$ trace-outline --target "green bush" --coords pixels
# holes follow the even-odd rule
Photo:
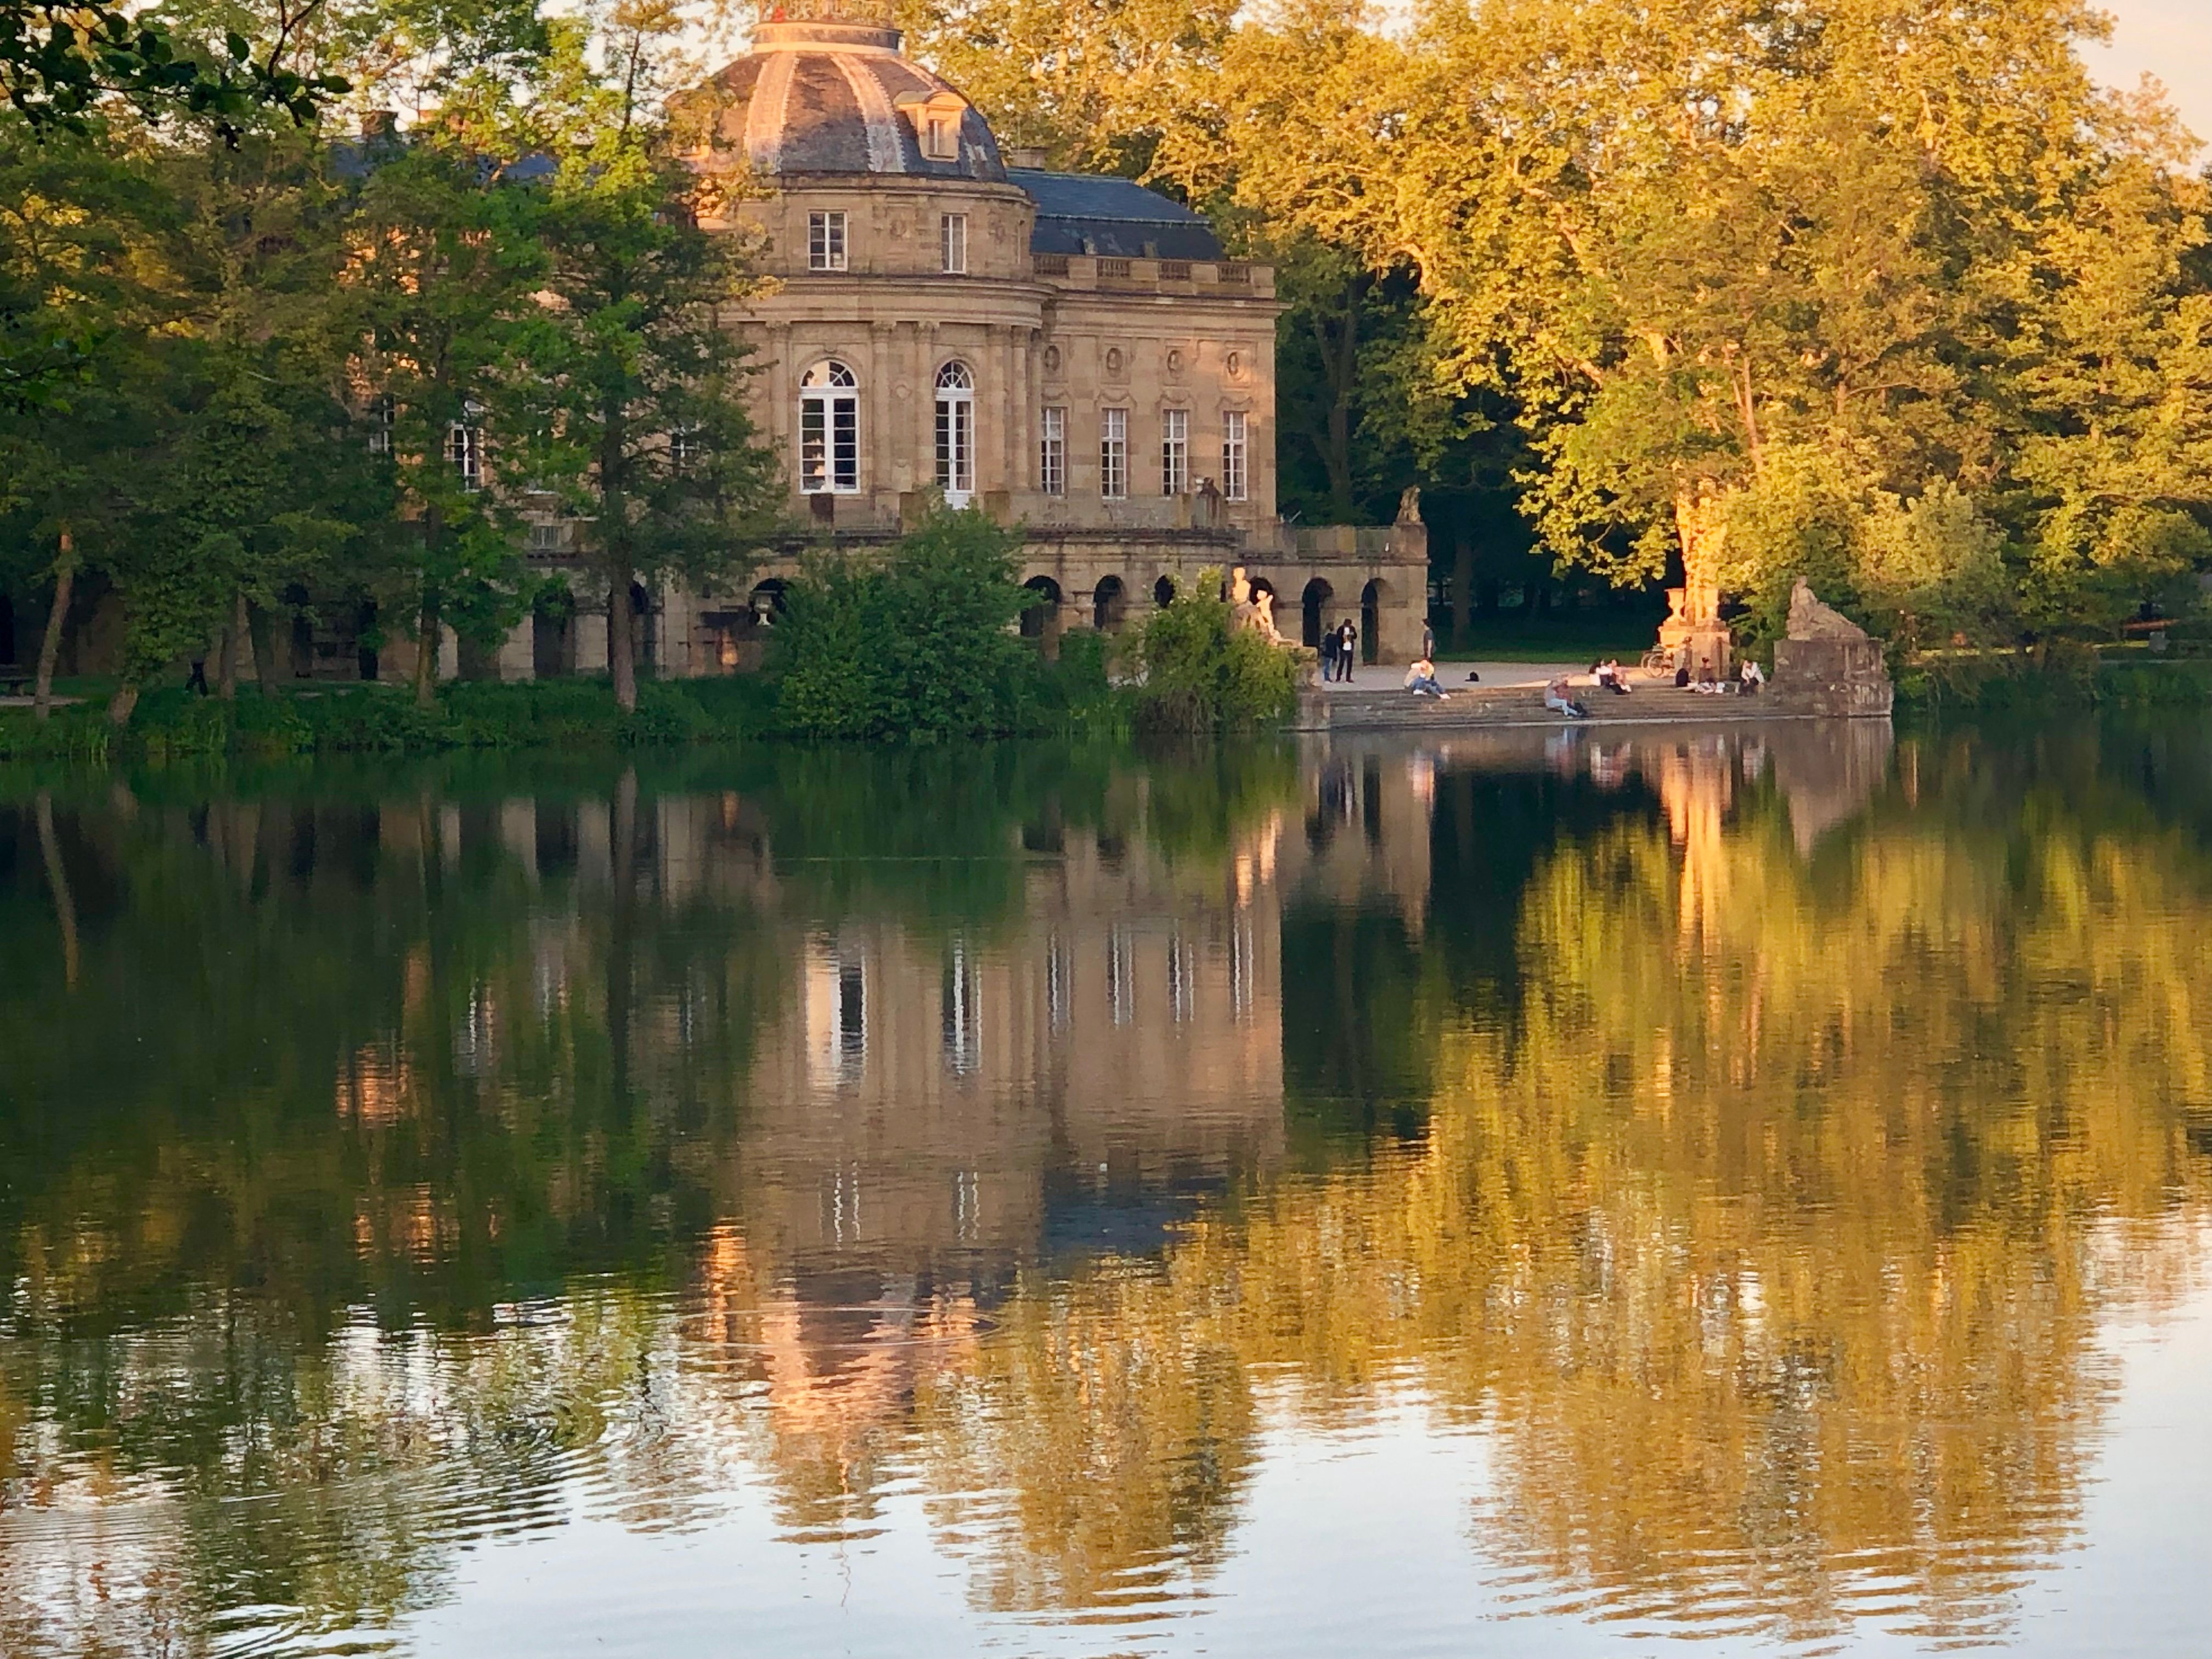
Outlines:
[[[787,591],[787,611],[775,630],[773,665],[779,680],[778,720],[783,730],[813,737],[952,738],[1012,734],[1048,728],[1054,703],[1060,700],[1037,650],[1012,632],[1012,624],[1034,597],[1016,581],[1020,536],[975,512],[940,509],[877,556],[847,554],[812,561]]]
[[[1137,662],[1143,676],[1137,704],[1138,726],[1149,732],[1197,733],[1244,730],[1286,720],[1296,706],[1297,667],[1294,657],[1255,632],[1233,627],[1231,605],[1218,596],[1220,572],[1211,569],[1147,620],[1134,642]]]

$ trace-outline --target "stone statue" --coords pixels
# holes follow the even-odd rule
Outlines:
[[[1252,597],[1251,585],[1248,579],[1246,567],[1240,564],[1232,568],[1230,582],[1229,599],[1234,611],[1250,604]]]
[[[1801,576],[1794,583],[1788,612],[1786,631],[1788,638],[1794,641],[1832,640],[1866,641],[1869,638],[1866,630],[1816,598],[1805,579]]]
[[[1251,625],[1272,643],[1279,645],[1285,642],[1279,632],[1273,619],[1273,593],[1266,590],[1259,590],[1254,595],[1255,615]]]
[[[1802,576],[1794,584],[1787,619],[1787,635],[1774,645],[1775,695],[1814,714],[1850,716],[1887,716],[1894,696],[1880,643],[1870,639],[1864,629],[1818,599]]]
[[[1407,486],[1402,490],[1395,521],[1401,524],[1417,523],[1420,521],[1419,505],[1420,491],[1419,486]]]

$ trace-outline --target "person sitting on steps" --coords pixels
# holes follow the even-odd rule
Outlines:
[[[1569,678],[1563,676],[1551,681],[1546,687],[1544,702],[1547,711],[1560,713],[1571,719],[1585,719],[1589,714],[1588,708],[1571,696]]]
[[[1405,689],[1417,696],[1425,695],[1433,696],[1441,701],[1447,699],[1449,694],[1444,691],[1436,677],[1434,664],[1425,653],[1411,665],[1405,681]]]

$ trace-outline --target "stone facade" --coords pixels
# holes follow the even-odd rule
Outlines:
[[[1241,562],[1275,598],[1282,632],[1313,643],[1322,628],[1353,618],[1374,660],[1404,660],[1418,651],[1426,606],[1426,536],[1416,516],[1384,529],[1286,528],[1276,512],[1273,271],[1228,258],[1201,217],[1132,183],[1005,164],[985,119],[955,90],[902,55],[896,30],[850,21],[763,22],[750,51],[695,96],[703,167],[745,167],[766,191],[735,201],[719,227],[759,236],[770,290],[731,319],[752,350],[756,420],[783,458],[788,517],[817,544],[861,548],[887,541],[938,492],[1027,532],[1022,578],[1048,598],[1024,623],[1033,630],[1120,629],[1214,568]],[[759,626],[797,562],[788,555],[757,568],[732,591],[641,592],[647,667],[665,676],[735,672],[757,660]],[[502,678],[603,668],[605,626],[580,608],[568,638],[549,651],[544,620],[526,621],[498,658]]]

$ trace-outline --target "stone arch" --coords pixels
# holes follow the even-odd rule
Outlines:
[[[1102,632],[1117,631],[1126,616],[1127,592],[1125,585],[1119,576],[1109,574],[1101,579],[1094,591],[1092,598],[1093,626]]]
[[[1382,608],[1389,597],[1387,585],[1378,578],[1369,580],[1362,590],[1360,599],[1360,648],[1362,663],[1372,665],[1380,660],[1378,639]]]
[[[574,619],[577,608],[574,593],[565,583],[549,583],[540,592],[532,606],[532,654],[533,678],[564,678],[575,671],[576,649]]]
[[[634,580],[630,586],[630,608],[634,620],[635,649],[635,662],[640,672],[653,672],[657,667],[659,609],[650,591],[641,582]]]
[[[1172,576],[1163,573],[1158,579],[1153,586],[1153,597],[1156,605],[1163,609],[1172,604],[1177,594],[1177,586]]]
[[[1326,623],[1326,608],[1333,597],[1332,585],[1324,580],[1316,576],[1306,584],[1302,594],[1302,642],[1310,648],[1319,648]]]
[[[1042,596],[1042,603],[1030,605],[1021,613],[1019,626],[1022,637],[1047,641],[1056,636],[1060,628],[1060,609],[1065,597],[1058,582],[1050,575],[1040,574],[1025,580],[1024,587]]]

